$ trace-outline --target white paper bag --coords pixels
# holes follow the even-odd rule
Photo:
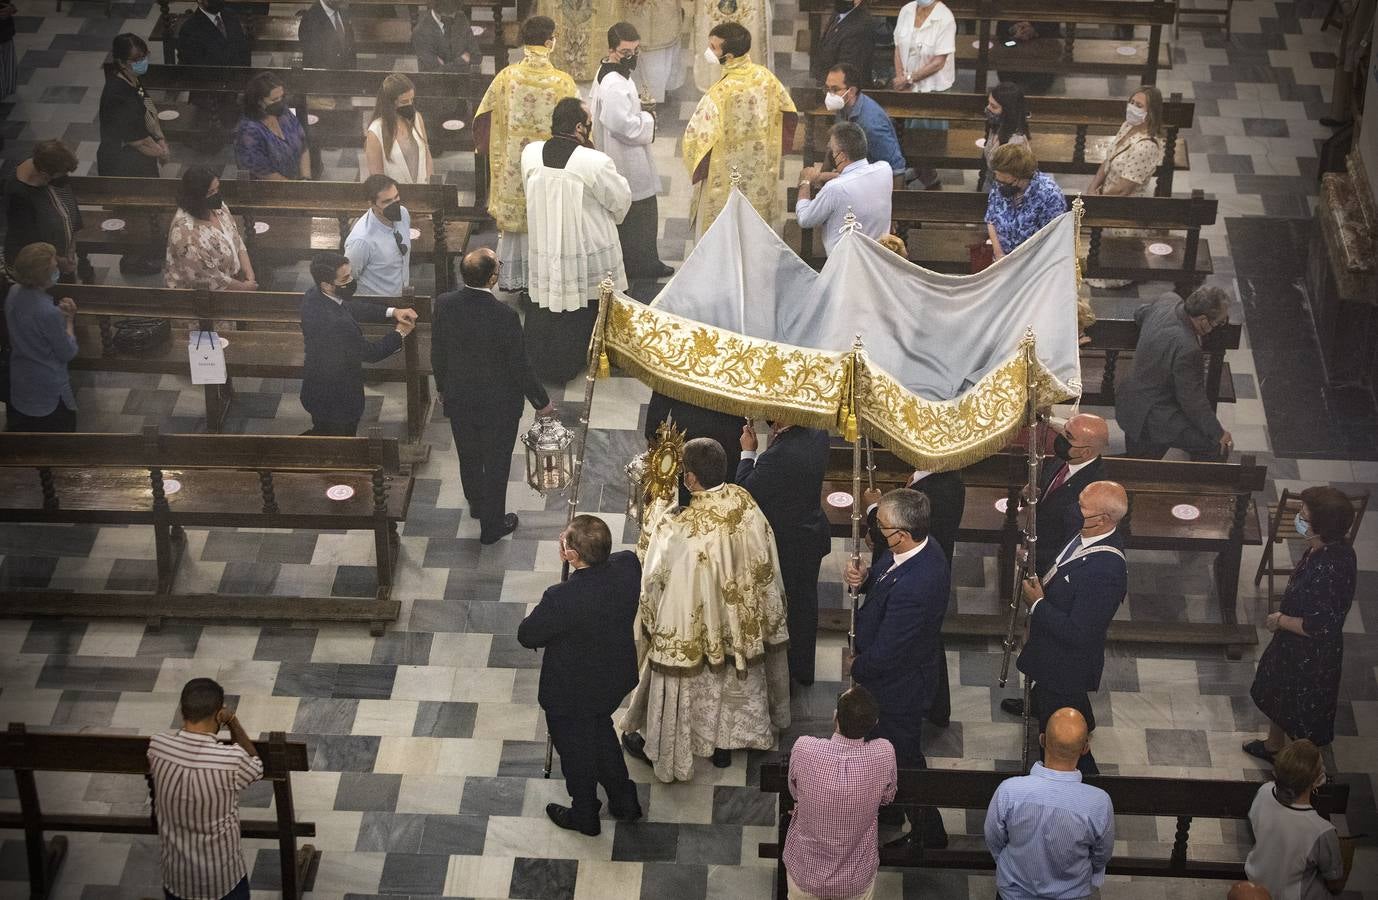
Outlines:
[[[192,383],[196,385],[213,384],[225,384],[227,380],[227,372],[222,340],[216,332],[199,330],[190,334],[188,348]]]

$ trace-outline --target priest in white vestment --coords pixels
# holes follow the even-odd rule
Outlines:
[[[628,754],[651,764],[660,782],[690,780],[695,757],[711,757],[715,766],[729,767],[733,748],[771,749],[790,719],[786,608],[774,535],[763,513],[745,489],[724,482],[726,457],[722,446],[711,438],[697,438],[684,444],[683,481],[692,494],[688,507],[658,505],[648,513],[637,638],[643,651],[639,682],[621,726]]]
[[[528,289],[533,305],[526,318],[526,344],[535,370],[545,381],[565,382],[583,370],[587,345],[596,315],[600,282],[610,274],[616,289],[627,289],[618,229],[631,204],[630,188],[611,158],[591,146],[592,123],[587,107],[577,98],[566,98],[556,104],[552,117],[552,138],[527,145],[522,152],[521,166],[527,211],[528,255]]]
[[[667,92],[675,90],[683,83],[685,75],[684,49],[682,40],[685,18],[682,0],[623,0],[622,9],[625,20],[635,27],[641,36],[641,60],[635,78],[638,88],[644,90],[652,102],[659,103],[665,102]]]

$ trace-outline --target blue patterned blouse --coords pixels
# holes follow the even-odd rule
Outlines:
[[[241,171],[259,180],[275,173],[292,180],[300,179],[300,158],[306,146],[305,132],[298,118],[289,111],[277,118],[284,137],[279,137],[260,121],[241,117],[235,131],[235,152],[237,164]]]
[[[1067,209],[1062,191],[1051,176],[1037,170],[1022,195],[1012,200],[1006,199],[993,182],[989,194],[985,222],[994,226],[1002,251],[1008,254]]]

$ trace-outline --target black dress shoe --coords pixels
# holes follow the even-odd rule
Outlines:
[[[1002,711],[1013,716],[1023,717],[1024,713],[1024,700],[1017,698],[1007,698],[1000,701],[1000,707]]]
[[[713,766],[721,769],[730,767],[732,761],[731,750],[727,749],[715,748],[712,755],[711,759]]]
[[[517,515],[513,513],[507,513],[503,521],[503,526],[501,530],[492,534],[482,534],[479,542],[483,545],[490,545],[497,542],[507,535],[511,534],[517,529],[519,522]]]
[[[637,798],[633,797],[625,804],[615,804],[609,803],[609,813],[617,820],[628,823],[638,821],[643,815],[643,811]]]
[[[1323,126],[1330,128],[1340,128],[1348,126],[1353,122],[1352,118],[1342,120],[1331,117],[1321,117],[1318,122]]]
[[[546,805],[546,814],[554,824],[563,829],[574,830],[587,836],[596,836],[600,834],[601,826],[596,818],[590,826],[580,826],[573,821],[571,808],[554,803]]]
[[[622,733],[621,743],[627,754],[636,759],[648,765],[655,765],[645,752],[645,738],[638,733]]]
[[[666,278],[674,274],[675,270],[674,268],[662,262],[652,273],[652,277],[657,278]]]

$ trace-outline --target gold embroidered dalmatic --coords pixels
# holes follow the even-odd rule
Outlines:
[[[495,75],[478,108],[474,123],[476,144],[479,151],[488,153],[489,162],[489,186],[488,209],[500,232],[526,232],[526,207],[520,160],[523,148],[530,142],[549,139],[551,132],[551,117],[558,100],[578,95],[575,83],[569,74],[554,67],[545,46],[525,46],[523,60],[504,68]]]
[[[719,67],[707,62],[702,53],[708,48],[709,32],[718,25],[730,22],[740,24],[751,33],[751,55],[769,65],[772,60],[769,48],[773,0],[695,0],[692,31],[694,44],[692,54],[696,84],[701,91],[707,91],[720,77]]]
[[[591,81],[597,72],[601,61],[607,54],[606,38],[608,29],[619,20],[618,0],[538,0],[537,13],[548,16],[556,23],[555,48],[552,54],[552,63],[557,67],[568,72],[579,82]]]
[[[683,141],[683,157],[692,181],[696,183],[694,215],[700,236],[723,209],[729,193],[731,171],[735,167],[742,175],[741,190],[759,214],[774,228],[778,214],[779,174],[782,154],[788,142],[792,143],[797,111],[786,89],[767,68],[751,62],[750,55],[723,65],[723,76],[700,100],[687,125]]]

